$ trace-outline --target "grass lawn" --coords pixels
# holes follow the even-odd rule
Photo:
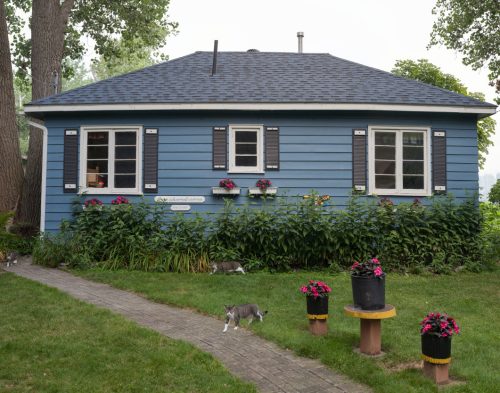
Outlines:
[[[172,340],[109,312],[78,301],[54,289],[0,271],[0,392],[149,392],[256,392],[253,387],[234,378],[210,355],[203,353],[189,344]]]
[[[223,318],[223,304],[254,302],[269,313],[263,323],[254,323],[250,328],[259,335],[290,349],[301,355],[319,359],[326,364],[373,388],[377,392],[390,393],[438,391],[436,387],[420,374],[420,346],[419,323],[428,312],[437,311],[446,312],[455,317],[462,330],[461,335],[453,338],[450,375],[457,382],[445,388],[445,392],[498,392],[500,381],[498,366],[500,362],[500,317],[498,311],[500,272],[473,274],[467,273],[444,276],[407,276],[391,274],[387,276],[386,291],[386,302],[397,306],[397,316],[382,323],[383,349],[386,353],[385,357],[373,359],[357,355],[352,351],[359,341],[359,320],[343,316],[343,306],[352,302],[349,276],[344,273],[334,275],[316,272],[306,273],[227,275],[153,273],[120,271],[77,271],[76,274],[95,280],[109,283],[116,287],[137,292],[155,301],[186,307]],[[333,287],[330,305],[329,334],[325,337],[313,337],[308,333],[304,297],[297,289],[309,279],[322,279]],[[225,334],[239,334],[231,329]]]

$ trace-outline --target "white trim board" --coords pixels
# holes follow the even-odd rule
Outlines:
[[[345,110],[366,111],[419,112],[450,113],[467,113],[488,116],[496,113],[496,107],[484,107],[425,105],[395,104],[347,103],[134,103],[129,104],[88,104],[66,105],[27,105],[24,109],[24,113],[55,112],[72,112],[103,111],[166,110],[240,110],[259,111],[263,110],[318,111]]]
[[[40,219],[40,231],[42,234],[45,230],[46,203],[46,199],[47,167],[47,161],[48,139],[48,129],[44,125],[31,121],[28,119],[27,123],[31,126],[37,128],[41,130],[43,135],[42,150],[42,168],[41,191],[41,196]]]

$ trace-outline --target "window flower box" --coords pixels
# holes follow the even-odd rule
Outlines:
[[[212,187],[212,194],[215,195],[232,195],[236,196],[240,194],[240,189],[239,187],[235,187],[231,189],[227,189],[223,187]]]
[[[268,187],[267,189],[263,190],[258,187],[249,187],[248,190],[248,194],[251,195],[276,195],[278,190],[278,187]]]

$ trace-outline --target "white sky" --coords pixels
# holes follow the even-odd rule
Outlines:
[[[391,70],[396,60],[426,58],[445,72],[455,75],[471,90],[484,92],[488,101],[493,103],[494,89],[488,85],[487,69],[475,71],[463,65],[459,54],[441,47],[434,47],[430,50],[426,49],[435,16],[431,12],[434,5],[434,0],[280,0],[172,0],[169,11],[170,19],[179,22],[179,34],[168,39],[166,53],[173,59],[199,50],[212,51],[214,39],[219,39],[219,51],[243,51],[253,48],[263,51],[297,52],[297,31],[304,31],[304,52],[327,53],[387,71]],[[483,173],[500,173],[500,125],[497,124],[497,132],[494,138],[495,146],[490,151]],[[500,114],[496,113],[495,120],[500,124]]]

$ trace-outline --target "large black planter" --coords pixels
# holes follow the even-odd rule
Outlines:
[[[385,306],[385,275],[378,277],[351,276],[352,288],[354,305],[364,310],[374,310],[383,309]]]
[[[434,359],[449,359],[451,356],[451,337],[439,337],[435,335],[429,334],[425,334],[421,336],[422,354],[429,358]]]
[[[321,317],[317,319],[324,319],[321,316],[326,317],[328,314],[328,297],[322,297],[306,296],[307,308],[307,314],[313,316],[319,316]]]

